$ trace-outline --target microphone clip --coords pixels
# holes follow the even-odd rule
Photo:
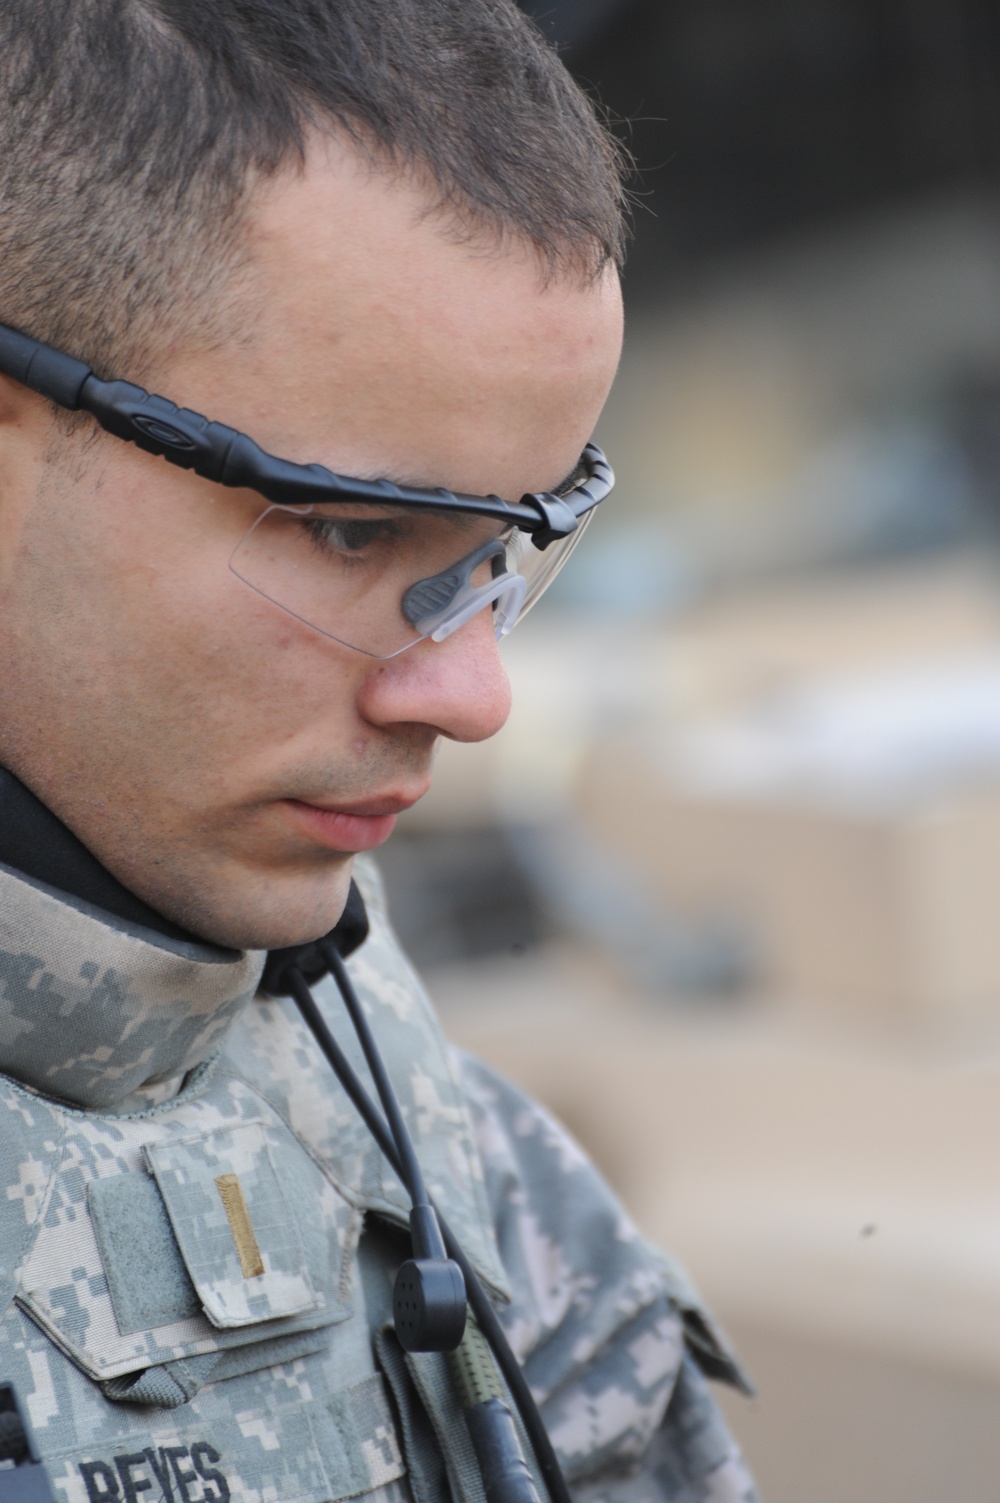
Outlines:
[[[414,1257],[403,1264],[396,1275],[393,1294],[393,1317],[396,1334],[402,1346],[409,1352],[452,1351],[461,1343],[466,1326],[467,1298],[464,1278],[458,1264],[447,1257],[434,1210],[429,1204],[415,1204],[411,1212],[409,1222]]]

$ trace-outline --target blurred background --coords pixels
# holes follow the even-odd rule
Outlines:
[[[724,1400],[768,1503],[973,1503],[998,1497],[1000,1376],[1000,10],[980,0],[525,0],[637,160],[635,236],[626,282],[628,337],[622,374],[598,434],[619,474],[617,493],[557,586],[506,648],[517,706],[506,730],[485,747],[443,747],[436,791],[407,817],[383,855],[397,923],[455,1037],[553,1106],[603,1167],[641,1227],[681,1257],[735,1338],[760,1390],[756,1401]]]

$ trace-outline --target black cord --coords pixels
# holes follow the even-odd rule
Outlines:
[[[524,1374],[483,1285],[443,1216],[434,1206],[448,1256],[458,1264],[465,1280],[468,1300],[513,1397],[536,1458],[552,1503],[573,1503],[557,1457]],[[370,1097],[329,1028],[300,969],[288,965],[282,978],[325,1057],[395,1173],[410,1193],[399,1152],[389,1126]],[[351,1017],[361,1013],[360,1003],[339,953],[335,954],[340,965],[332,970]],[[368,1033],[393,1100],[394,1094],[369,1029]],[[324,946],[324,959],[330,958],[325,952],[333,946]]]
[[[323,941],[318,947],[337,984],[357,1035],[380,1100],[402,1167],[401,1177],[414,1205],[429,1205],[427,1192],[408,1128],[403,1118],[396,1095],[362,1006],[349,977],[343,958],[332,943]]]

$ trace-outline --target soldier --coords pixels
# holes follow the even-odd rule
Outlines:
[[[705,1374],[740,1383],[738,1367],[677,1267],[641,1241],[587,1162],[546,1115],[480,1066],[448,1055],[421,986],[394,942],[367,856],[428,785],[436,739],[480,740],[502,726],[509,700],[496,642],[540,589],[610,478],[588,441],[619,357],[620,187],[614,150],[562,67],[508,0],[6,0],[0,11],[0,580],[0,1112],[0,1377],[16,1386],[58,1497],[72,1503],[478,1502],[485,1494],[445,1356],[404,1350],[392,1326],[391,1279],[407,1251],[408,1197],[287,998],[259,991],[266,953],[338,933],[353,976],[401,1098],[427,1182],[499,1311],[577,1499],[748,1502],[753,1488],[705,1387]],[[329,979],[315,989],[322,1015],[360,1068],[341,997]],[[341,919],[354,873],[354,935]]]

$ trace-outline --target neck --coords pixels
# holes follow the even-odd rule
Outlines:
[[[79,840],[21,781],[0,767],[0,863],[34,881],[88,903],[112,915],[172,939],[201,943],[198,939],[160,915],[118,882]]]

